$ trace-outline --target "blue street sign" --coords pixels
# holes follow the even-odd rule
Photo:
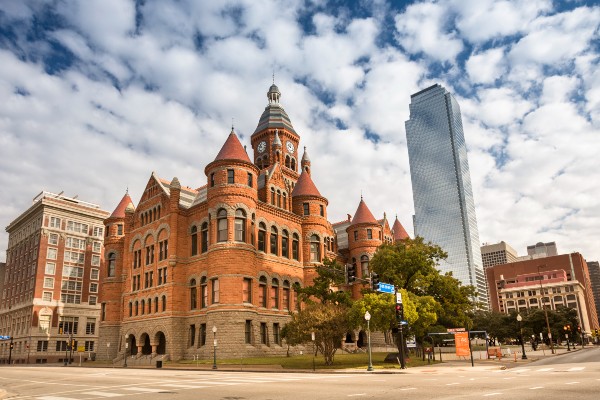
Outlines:
[[[0,336],[0,340],[9,340],[12,338],[9,336]]]
[[[408,322],[403,320],[399,322],[401,323],[399,324],[404,325],[408,325]]]
[[[384,293],[388,293],[393,294],[395,291],[394,287],[392,284],[380,282],[379,285],[378,291]]]

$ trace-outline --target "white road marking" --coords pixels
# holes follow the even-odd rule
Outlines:
[[[545,372],[550,371],[555,369],[553,368],[541,368],[543,369],[538,369],[537,372]]]
[[[41,400],[74,400],[73,398],[54,396],[43,396],[41,397],[36,397],[36,399]]]
[[[506,378],[502,378],[505,380],[515,379],[515,377],[504,377]]]
[[[581,382],[566,382],[568,383],[564,383],[567,385],[579,384]]]
[[[89,392],[82,392],[81,394],[96,396],[105,397],[118,397],[123,396],[123,394],[107,392],[97,391],[93,391]]]
[[[586,368],[584,367],[573,367],[567,370],[568,371],[580,371]]]
[[[531,390],[543,389],[545,387],[530,387],[532,388],[528,388]]]
[[[164,391],[164,389],[160,389],[141,387],[126,387],[128,388],[123,388],[123,390],[134,391],[138,392],[157,393]]]
[[[496,392],[494,393],[489,393],[482,396],[486,397],[491,396],[501,395],[503,393]]]
[[[358,394],[353,394],[347,396],[349,397],[364,396],[367,394],[365,393],[360,393]]]
[[[188,382],[191,383],[199,384],[214,385],[222,385],[226,386],[233,385],[238,385],[243,383],[241,382],[229,382],[209,381],[195,381],[193,382]]]
[[[208,386],[198,385],[194,385],[176,384],[163,384],[159,386],[178,388],[187,389],[204,388]]]
[[[454,385],[458,385],[461,383],[456,382],[454,383],[450,383],[446,384],[447,386]]]
[[[520,373],[527,372],[531,370],[529,369],[515,369],[517,370],[512,370],[509,372]]]
[[[402,391],[411,390],[415,390],[418,388],[412,387],[408,388],[404,388],[400,389]]]

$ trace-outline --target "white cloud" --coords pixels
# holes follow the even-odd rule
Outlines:
[[[428,3],[426,2],[409,5],[403,14],[397,15],[395,18],[398,40],[401,45],[409,52],[414,53],[423,53],[436,60],[443,61],[453,61],[463,49],[463,43],[459,36],[454,31],[448,31],[447,21],[448,15],[448,10],[444,5],[435,3]]]
[[[548,0],[527,0],[505,1],[483,0],[450,0],[451,7],[458,13],[456,24],[461,33],[469,42],[478,43],[511,35],[527,30],[528,25],[539,15],[552,10],[552,2]]]
[[[470,80],[474,83],[490,84],[501,78],[506,71],[507,67],[504,61],[504,48],[495,48],[489,50],[474,54],[466,61],[466,69],[469,75]]]

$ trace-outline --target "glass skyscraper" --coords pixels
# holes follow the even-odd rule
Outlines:
[[[411,94],[410,119],[405,123],[415,211],[414,220],[415,234],[438,245],[448,253],[448,258],[440,264],[441,273],[450,272],[465,285],[473,285],[477,291],[477,300],[487,304],[487,289],[483,270],[478,231],[466,148],[459,105],[454,97],[440,85],[436,84],[412,95]]]

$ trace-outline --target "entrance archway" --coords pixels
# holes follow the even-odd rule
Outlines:
[[[364,331],[360,331],[358,337],[357,346],[361,348],[364,347],[364,346],[366,342],[366,334]]]
[[[163,332],[159,331],[160,332],[157,332],[155,336],[155,340],[158,344],[157,343],[156,353],[159,354],[166,354],[166,338]]]
[[[136,343],[136,339],[134,335],[132,334],[128,336],[129,349],[128,347],[129,355],[133,356],[137,355],[138,351],[138,349]]]
[[[348,332],[346,335],[345,339],[345,343],[348,344],[353,344],[354,342],[354,337],[353,332]]]
[[[148,334],[146,333],[142,333],[140,340],[142,344],[143,342],[142,349],[142,355],[150,355],[152,352],[152,347],[150,343],[150,339]]]

